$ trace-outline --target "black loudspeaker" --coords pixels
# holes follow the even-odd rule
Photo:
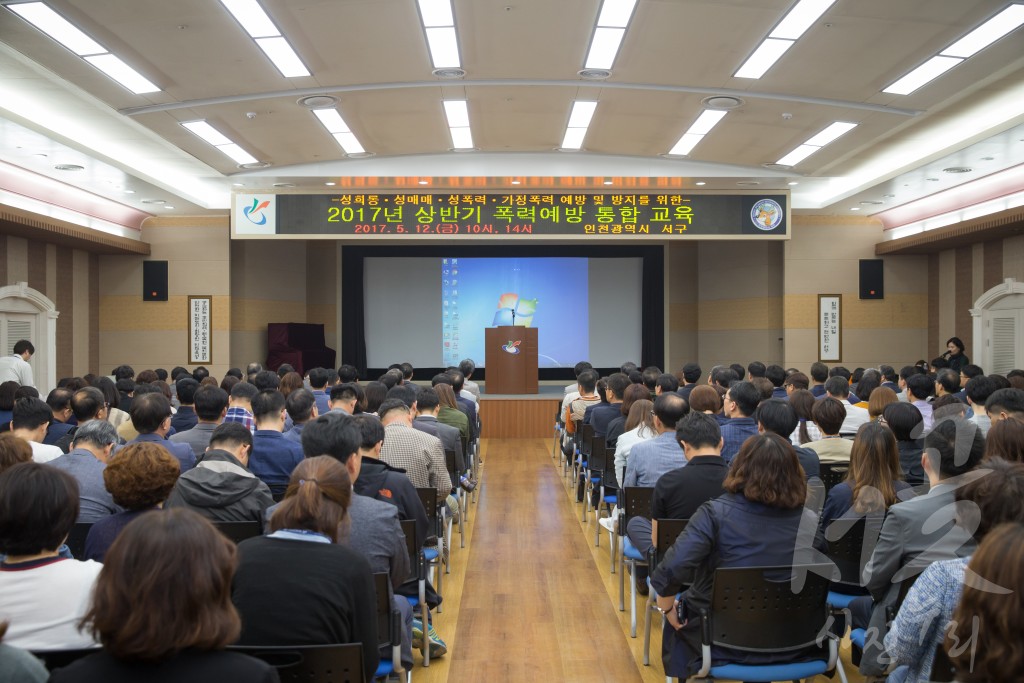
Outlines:
[[[884,299],[884,286],[883,263],[883,259],[861,259],[859,262],[859,299]]]
[[[143,261],[143,301],[168,301],[168,261]]]

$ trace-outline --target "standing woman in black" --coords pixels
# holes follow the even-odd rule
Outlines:
[[[966,356],[964,343],[959,337],[953,337],[946,341],[947,350],[942,356],[947,359],[949,368],[959,373],[966,365],[970,364],[970,359]]]

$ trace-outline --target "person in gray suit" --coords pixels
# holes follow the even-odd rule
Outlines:
[[[413,428],[432,435],[440,439],[444,449],[454,451],[456,468],[460,476],[460,485],[467,491],[471,491],[476,487],[469,479],[462,475],[467,469],[464,458],[459,428],[438,422],[437,417],[440,408],[438,395],[436,390],[432,388],[424,388],[417,394],[415,404],[417,412],[412,424]]]
[[[869,640],[862,661],[861,672],[867,675],[883,672],[886,663],[878,658],[882,653],[880,636],[885,633],[886,607],[897,604],[901,583],[914,578],[933,562],[969,556],[974,550],[973,530],[954,525],[956,511],[955,492],[958,488],[990,472],[989,470],[974,471],[984,454],[984,438],[976,425],[961,418],[948,418],[936,423],[925,439],[922,466],[931,485],[927,494],[895,504],[889,509],[870,559],[863,571],[863,580],[872,595],[854,600],[850,607],[854,628],[877,627],[879,638]]]
[[[188,444],[192,449],[197,462],[201,462],[208,447],[214,430],[222,423],[226,413],[229,400],[228,393],[219,387],[207,385],[197,389],[194,395],[194,407],[198,420],[197,424],[189,430],[179,432],[169,437],[171,442]]]

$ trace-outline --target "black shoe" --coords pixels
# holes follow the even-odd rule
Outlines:
[[[645,597],[649,595],[649,588],[646,575],[642,576],[637,572],[634,578],[637,593],[640,595]]]
[[[476,487],[476,483],[467,478],[462,478],[460,481],[461,488],[468,492],[472,492]]]

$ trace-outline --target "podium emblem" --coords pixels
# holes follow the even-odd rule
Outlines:
[[[502,350],[510,354],[515,355],[520,354],[519,345],[521,344],[521,340],[514,341],[510,340],[507,344],[502,347]]]

